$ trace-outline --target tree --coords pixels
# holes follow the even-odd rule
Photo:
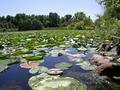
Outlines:
[[[66,22],[68,22],[72,19],[72,15],[68,14],[64,16],[65,23]]]
[[[74,20],[77,21],[83,20],[86,16],[84,12],[78,12],[74,14]]]
[[[49,13],[49,27],[58,27],[59,26],[60,18],[58,14],[56,13],[51,13],[53,12]]]

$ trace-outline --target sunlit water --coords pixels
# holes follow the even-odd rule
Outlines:
[[[55,64],[62,62],[68,62],[73,64],[73,66],[69,69],[64,71],[63,75],[62,76],[68,77],[66,76],[72,77],[78,80],[83,82],[84,83],[88,86],[89,90],[112,90],[109,87],[104,84],[100,84],[102,83],[98,80],[97,81],[97,76],[92,73],[89,71],[84,70],[78,66],[75,65],[75,62],[70,62],[68,57],[66,55],[62,55],[64,56],[54,57],[48,56],[44,57],[44,62],[39,65],[44,66],[45,66],[49,68],[50,70],[50,68],[54,68]],[[0,90],[31,90],[31,89],[28,84],[28,81],[31,76],[34,76],[27,71],[30,69],[25,69],[20,67],[19,64],[13,64],[15,65],[11,65],[10,68],[5,71],[1,73],[0,74]],[[92,54],[93,53],[89,53],[82,59],[86,60],[89,59],[89,58]],[[74,52],[72,53],[79,53],[73,48],[70,49]],[[96,76],[96,80],[95,78]]]

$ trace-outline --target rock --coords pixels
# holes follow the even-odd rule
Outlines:
[[[114,76],[118,76],[116,77],[120,76],[120,71],[119,73],[120,69],[120,65],[119,65],[115,63],[105,63],[101,65],[96,68],[95,73],[99,74],[100,75],[109,76],[107,77],[113,78]]]
[[[117,55],[120,55],[120,45],[118,45],[116,51],[117,49]]]
[[[58,53],[58,56],[62,56],[63,54],[62,53]]]
[[[63,71],[59,69],[55,68],[53,68],[47,71],[49,72],[46,72],[50,75],[59,75],[63,73]]]
[[[98,66],[103,64],[111,62],[110,61],[110,60],[105,58],[104,56],[96,54],[93,54],[92,58],[91,56],[92,62],[94,62],[97,66],[98,64]]]

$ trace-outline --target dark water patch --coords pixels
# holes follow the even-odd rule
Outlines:
[[[9,69],[4,72],[0,73],[0,90],[4,88],[6,89],[5,85],[6,86],[10,86],[8,87],[15,88],[12,86],[15,86],[16,88],[16,86],[22,89],[23,90],[31,90],[28,85],[28,81],[29,79],[32,75],[29,74],[28,69],[23,69],[18,65],[20,64],[13,64],[15,65],[11,65]],[[18,89],[14,89],[12,90],[16,90]]]

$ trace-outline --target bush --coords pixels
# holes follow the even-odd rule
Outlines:
[[[74,29],[79,30],[84,30],[85,28],[84,22],[81,21],[81,22],[76,23]]]

